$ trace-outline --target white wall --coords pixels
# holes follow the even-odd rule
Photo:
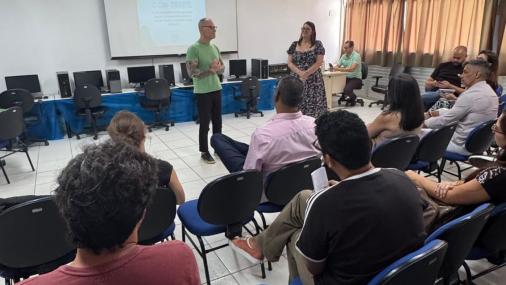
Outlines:
[[[145,65],[179,62],[184,61],[184,57],[172,57],[122,60],[110,60],[103,0],[0,0],[0,63],[0,91],[6,89],[3,76],[29,74],[38,74],[43,92],[47,94],[53,94],[58,92],[56,77],[56,71],[75,71],[116,68],[120,70],[124,88],[127,84],[126,66]],[[286,62],[286,51],[293,40],[297,40],[304,20],[315,21],[318,39],[322,40],[326,49],[326,61],[335,60],[340,50],[341,34],[341,0],[237,0],[238,34],[238,54],[225,55],[224,59],[235,58],[268,58],[270,63]],[[175,64],[176,82],[180,77],[179,66]]]

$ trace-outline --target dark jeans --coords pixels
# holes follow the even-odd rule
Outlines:
[[[428,111],[439,99],[441,97],[439,91],[429,91],[421,95],[423,104],[424,104],[424,111]]]
[[[214,133],[211,138],[211,145],[227,169],[231,173],[243,170],[243,166],[245,161],[246,156],[248,152],[249,146],[244,143],[238,142],[225,135],[218,133]]]
[[[356,95],[353,91],[356,89],[361,89],[362,87],[362,80],[358,78],[346,78],[346,84],[344,88],[343,93],[345,97],[349,97],[352,101],[355,101],[357,96]]]
[[[209,124],[212,120],[213,130],[213,134],[221,133],[222,129],[221,104],[221,90],[212,92],[199,94],[196,94],[197,100],[199,120],[200,121],[199,134],[199,148],[200,152],[208,152],[208,142],[207,137],[209,130]]]

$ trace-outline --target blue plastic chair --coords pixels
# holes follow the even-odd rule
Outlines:
[[[372,164],[376,167],[389,168],[394,168],[398,169],[402,171],[406,170],[416,151],[419,144],[420,138],[416,135],[408,135],[388,140],[379,144],[372,150],[371,159]]]
[[[205,186],[200,195],[198,200],[191,200],[181,205],[177,210],[177,214],[181,221],[182,231],[182,240],[189,239],[203,260],[207,284],[210,284],[210,279],[206,255],[208,253],[224,247],[229,244],[227,243],[212,248],[206,249],[202,237],[225,233],[226,237],[230,239],[240,235],[242,230],[243,225],[252,221],[255,225],[258,234],[260,228],[253,218],[254,212],[261,199],[263,178],[261,172],[254,170],[245,170],[221,177],[211,182]],[[265,279],[265,271],[264,264],[261,262],[262,276]],[[195,235],[198,241],[199,246],[189,234]]]
[[[386,268],[375,276],[368,284],[369,285],[387,284],[392,285],[397,284],[424,285],[433,284],[437,278],[441,265],[442,265],[447,248],[447,243],[440,240],[433,240],[425,245],[421,248],[399,259]]]
[[[481,124],[476,127],[471,131],[466,139],[465,146],[466,150],[471,154],[469,155],[464,155],[450,151],[446,151],[443,157],[441,162],[440,167],[444,172],[458,177],[459,181],[461,178],[461,173],[466,170],[472,167],[472,165],[462,170],[458,162],[462,162],[467,163],[469,156],[473,154],[482,154],[490,145],[492,141],[493,137],[493,133],[491,129],[496,120],[491,120]],[[450,161],[451,163],[455,163],[457,170],[457,174],[444,170],[444,168],[446,161]]]
[[[506,266],[506,203],[502,203],[494,208],[488,220],[480,234],[477,240],[466,259],[467,260],[477,260],[485,258],[494,265],[487,269],[472,276],[469,266],[464,262],[464,266],[466,270],[467,280],[469,282],[487,274],[500,268]]]
[[[435,175],[440,183],[441,179],[441,174],[442,170],[437,163],[443,156],[456,128],[456,123],[451,125],[445,126],[438,129],[432,130],[421,139],[412,161],[406,169],[418,171],[419,174],[421,170],[429,174],[427,176]],[[432,173],[436,170],[436,174]]]
[[[448,249],[439,273],[439,277],[442,278],[443,284],[455,284],[459,282],[458,270],[464,262],[477,238],[490,215],[494,207],[489,202],[476,207],[472,212],[462,216],[445,224],[433,232],[430,236],[426,238],[425,245],[437,239],[443,240],[448,243]]]

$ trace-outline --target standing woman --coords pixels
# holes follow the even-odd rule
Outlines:
[[[301,34],[299,40],[292,43],[288,50],[288,66],[291,71],[291,74],[296,76],[304,82],[304,89],[302,97],[302,101],[299,107],[303,114],[317,118],[322,114],[327,111],[327,105],[325,93],[325,89],[322,74],[320,68],[322,66],[325,50],[320,40],[316,40],[316,32],[314,22],[306,21],[301,29]]]

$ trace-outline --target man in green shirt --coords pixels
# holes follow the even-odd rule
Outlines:
[[[197,100],[198,112],[200,124],[199,133],[199,149],[201,153],[201,158],[207,163],[214,164],[215,160],[210,154],[208,148],[208,134],[210,121],[212,121],[213,129],[213,134],[222,132],[221,103],[221,84],[218,75],[223,73],[224,67],[219,50],[216,45],[212,44],[211,40],[215,38],[217,28],[211,19],[204,18],[199,21],[198,26],[200,34],[199,40],[194,44],[188,48],[186,59],[187,67],[189,74],[193,77],[194,90]]]
[[[361,58],[360,54],[354,51],[354,41],[346,41],[343,46],[343,54],[337,63],[338,67],[330,69],[333,71],[349,72],[346,76],[346,84],[343,91],[344,100],[350,103],[351,107],[355,105],[357,96],[354,93],[354,89],[360,89],[362,86],[362,75]]]

